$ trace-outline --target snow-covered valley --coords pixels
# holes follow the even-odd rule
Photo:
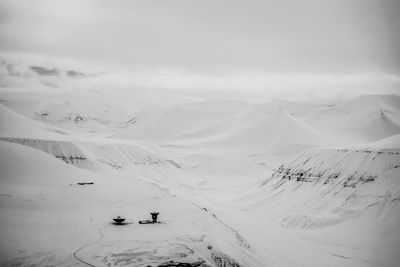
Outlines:
[[[377,1],[373,0],[261,0],[119,0],[0,0],[0,267],[44,267],[63,266],[126,267],[400,267],[400,0]]]
[[[363,96],[336,106],[315,105],[278,100],[259,103],[228,99],[178,100],[164,105],[132,108],[133,103],[105,107],[109,95],[87,92],[86,102],[73,91],[47,92],[17,92],[6,90],[1,93],[0,134],[0,230],[2,238],[0,245],[1,264],[5,266],[172,266],[169,261],[185,263],[191,266],[320,266],[322,261],[324,266],[399,266],[400,228],[400,98],[396,96]],[[148,219],[152,211],[160,211],[160,224],[140,225],[137,221]],[[127,224],[115,226],[111,219],[117,216],[125,216]],[[123,98],[138,99],[129,95]]]

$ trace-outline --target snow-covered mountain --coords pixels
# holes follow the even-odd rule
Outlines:
[[[23,145],[0,141],[1,155],[2,184],[0,196],[2,200],[1,216],[0,223],[3,239],[1,243],[1,254],[2,264],[69,266],[80,263],[96,265],[100,264],[129,264],[139,266],[143,264],[159,264],[173,260],[184,261],[190,263],[200,262],[205,266],[222,265],[235,266],[262,266],[249,245],[241,235],[223,223],[214,215],[182,198],[172,195],[158,185],[146,183],[134,178],[116,176],[76,168],[38,150]],[[159,225],[137,225],[137,219],[148,219],[150,210],[161,210]],[[119,227],[110,223],[111,217],[121,215],[127,218],[128,224]],[[94,183],[89,185],[79,185],[80,181]]]
[[[291,210],[285,210],[282,205],[279,214],[283,224],[299,227],[315,227],[340,221],[345,218],[360,214],[370,207],[376,205],[380,205],[392,208],[397,205],[400,198],[400,185],[398,181],[400,165],[400,148],[394,149],[342,149],[327,148],[325,149],[309,149],[303,152],[292,160],[279,166],[268,179],[263,182],[262,186],[263,190],[270,190],[269,198],[275,194],[274,201],[279,201],[285,199],[288,203],[284,204]]]
[[[400,97],[387,95],[385,96],[363,96],[358,98],[322,111],[306,120],[308,124],[316,128],[323,129],[333,135],[340,135],[356,142],[369,142],[378,140],[399,133],[400,129]]]
[[[158,106],[142,104],[140,98],[122,91],[113,94],[88,90],[79,95],[73,90],[31,92],[6,90],[0,94],[1,204],[0,226],[5,242],[1,242],[1,263],[6,265],[72,265],[80,262],[97,266],[103,264],[143,266],[161,264],[171,260],[179,260],[202,266],[320,266],[321,261],[334,266],[398,266],[399,235],[394,234],[400,225],[399,213],[400,183],[400,98],[396,96],[363,96],[335,106],[318,105],[277,100],[259,103],[230,99],[183,99]],[[162,225],[138,225],[136,220],[147,219],[152,210],[160,211]],[[130,224],[120,227],[110,224],[112,216],[126,216]],[[24,236],[30,237],[28,242],[21,242]],[[288,256],[286,247],[294,252]]]
[[[243,126],[242,129],[236,131],[232,134],[228,135],[224,140],[218,140],[217,143],[226,144],[229,146],[243,146],[247,149],[255,149],[267,151],[274,154],[291,153],[297,152],[307,147],[324,144],[324,138],[323,134],[312,128],[299,119],[294,117],[284,110],[279,110],[272,113],[268,114],[262,119],[251,124]]]
[[[259,188],[233,201],[231,205],[242,208],[247,216],[253,215],[258,224],[251,225],[261,233],[263,228],[257,225],[270,225],[272,221],[294,231],[298,239],[281,235],[284,240],[277,243],[283,249],[288,243],[292,243],[304,246],[300,251],[307,253],[311,250],[315,252],[321,249],[310,244],[314,242],[337,248],[332,250],[330,255],[323,256],[323,260],[334,265],[349,264],[349,266],[397,266],[400,262],[397,256],[400,237],[397,230],[400,226],[400,185],[399,181],[400,173],[400,134],[377,142],[349,147],[344,146],[340,147],[318,148],[307,149],[279,166],[262,183]],[[341,263],[335,263],[334,257],[345,258],[347,262]],[[269,238],[267,233],[250,241],[256,242],[263,238]],[[282,252],[278,250],[275,254],[283,256]],[[321,256],[327,252],[320,250]]]

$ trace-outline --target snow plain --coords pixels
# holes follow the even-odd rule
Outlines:
[[[97,90],[59,89],[57,77],[50,77],[53,87],[44,85],[41,91],[26,86],[26,75],[15,79],[15,88],[3,88],[0,95],[0,258],[2,266],[156,266],[171,261],[189,263],[196,266],[400,266],[400,119],[400,98],[396,96],[364,96],[333,106],[275,100],[259,103],[226,98],[222,99],[179,97],[168,99],[157,105],[157,99],[144,104],[139,94],[122,90],[115,92]],[[139,225],[137,220],[148,219],[153,210],[160,211],[160,224]],[[116,215],[128,218],[126,225],[113,225],[112,220]],[[34,77],[38,85],[48,77]],[[79,185],[80,181],[94,184]]]

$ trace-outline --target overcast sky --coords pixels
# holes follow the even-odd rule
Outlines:
[[[361,90],[364,83],[365,93],[392,92],[398,90],[400,69],[400,0],[336,0],[280,1],[192,0],[148,0],[112,1],[94,0],[38,1],[0,0],[0,51],[40,55],[50,58],[62,58],[117,68],[150,75],[163,73],[162,80],[158,75],[153,86],[182,88],[186,87],[227,89],[254,88],[258,90],[288,87],[295,89],[297,83],[313,87],[323,87],[340,90],[339,86]]]

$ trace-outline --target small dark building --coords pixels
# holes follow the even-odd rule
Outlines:
[[[155,212],[155,211],[151,213],[150,213],[152,217],[152,221],[153,223],[157,223],[157,218],[159,214],[159,212]]]

